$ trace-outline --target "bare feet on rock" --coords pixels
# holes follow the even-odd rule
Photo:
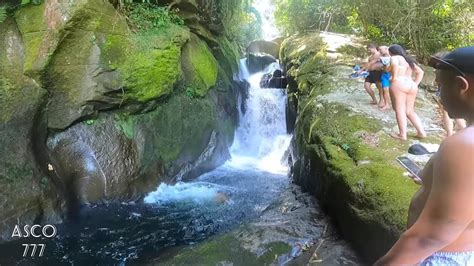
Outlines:
[[[380,107],[381,112],[382,111],[386,111],[390,109],[391,109],[390,105],[387,105]]]
[[[398,133],[399,134],[395,133],[391,133],[390,135],[391,137],[396,139],[406,141],[407,139],[405,135],[405,137],[401,135]]]
[[[422,139],[426,138],[427,134],[426,136],[426,133],[419,133],[415,136],[414,137],[418,139]]]

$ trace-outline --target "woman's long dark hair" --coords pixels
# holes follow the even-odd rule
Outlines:
[[[389,52],[393,55],[398,55],[404,57],[407,62],[410,66],[412,68],[414,68],[417,63],[415,59],[409,55],[407,53],[405,49],[401,46],[397,44],[396,44],[389,46]]]

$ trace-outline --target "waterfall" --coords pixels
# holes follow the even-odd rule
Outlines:
[[[264,71],[249,76],[245,59],[240,62],[239,80],[247,80],[250,86],[246,103],[247,107],[245,113],[239,110],[240,120],[240,125],[236,131],[234,143],[231,148],[231,152],[232,160],[227,164],[237,167],[244,167],[249,166],[273,173],[287,173],[287,167],[283,156],[289,145],[291,136],[286,133],[286,118],[285,114],[286,98],[286,91],[281,89],[260,88],[260,80],[265,73],[273,73],[273,71],[280,68],[279,63],[274,63],[268,66]]]

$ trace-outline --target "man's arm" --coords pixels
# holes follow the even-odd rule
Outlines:
[[[474,170],[474,140],[461,135],[447,139],[440,149],[433,171],[433,182],[431,191],[421,215],[410,229],[405,232],[387,254],[378,261],[375,265],[405,265],[416,264],[455,241],[472,221],[474,214],[474,180],[473,176]]]

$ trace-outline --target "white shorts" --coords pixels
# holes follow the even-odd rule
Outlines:
[[[419,264],[422,266],[467,266],[474,265],[474,251],[467,252],[437,252],[432,255],[424,260],[424,261]]]

